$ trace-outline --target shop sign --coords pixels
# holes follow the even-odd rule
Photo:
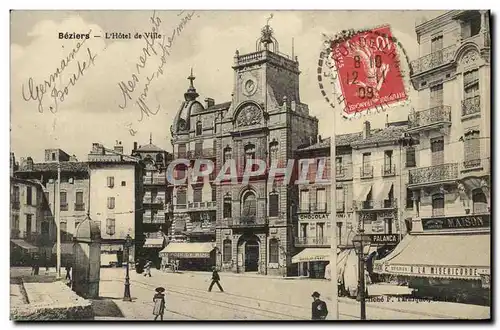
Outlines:
[[[465,278],[476,279],[488,269],[476,267],[466,267],[462,266],[458,267],[440,266],[407,265],[389,264],[385,264],[385,272],[390,273],[404,275],[417,275],[427,277],[442,277],[444,278],[449,277],[454,278],[458,277],[461,278]]]
[[[385,224],[384,220],[380,219],[378,220],[372,221],[371,225],[372,227],[371,229],[373,233],[383,233],[385,229]]]
[[[198,252],[170,252],[168,253],[170,258],[210,258],[210,253]]]
[[[299,220],[326,220],[329,218],[329,214],[327,213],[321,213],[317,214],[300,214],[299,216]]]
[[[370,239],[372,244],[379,244],[383,245],[388,244],[392,244],[396,245],[399,241],[399,235],[397,234],[369,234],[367,235]]]
[[[485,214],[483,215],[457,216],[453,217],[431,218],[421,220],[422,224],[423,230],[448,229],[475,228],[490,228],[490,215]]]

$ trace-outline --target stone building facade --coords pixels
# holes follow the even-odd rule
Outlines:
[[[279,45],[270,27],[266,25],[262,30],[255,52],[242,55],[237,51],[234,57],[234,84],[231,102],[217,104],[207,97],[205,106],[197,101],[198,94],[192,83],[194,77],[190,77],[191,85],[185,95],[185,100],[175,119],[172,130],[175,159],[179,159],[192,154],[214,161],[215,165],[214,175],[204,177],[201,192],[197,193],[203,204],[193,204],[209,214],[210,223],[206,222],[213,234],[219,252],[216,263],[224,271],[242,272],[249,271],[263,274],[286,275],[290,270],[293,247],[293,226],[296,222],[295,205],[297,190],[294,185],[269,179],[269,166],[286,167],[288,159],[294,159],[298,146],[307,143],[317,136],[318,120],[310,115],[307,105],[300,102],[299,91],[299,64],[297,58],[292,58],[279,52]],[[174,231],[180,232],[183,224],[187,233],[187,224],[196,218],[184,211],[192,201],[185,197],[184,188],[194,201],[194,186],[187,181],[186,185],[174,186]],[[224,180],[220,184],[214,185],[215,176],[228,160],[235,160],[239,185]],[[240,184],[248,159],[263,160],[268,166],[262,175],[252,177],[247,184]],[[181,177],[190,170],[179,165],[174,172]]]

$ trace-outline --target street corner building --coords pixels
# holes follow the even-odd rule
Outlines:
[[[376,262],[376,272],[406,278],[410,287],[418,289],[417,294],[460,301],[472,301],[483,304],[490,304],[491,218],[491,172],[490,45],[489,11],[451,11],[415,27],[422,57],[412,62],[413,73],[411,79],[418,96],[414,111],[410,111],[408,133],[419,140],[416,167],[409,170],[408,190],[412,193],[410,232],[390,255]]]
[[[267,170],[263,175],[250,177],[248,184],[243,185],[222,181],[219,185],[214,184],[214,179],[224,163],[231,159],[236,161],[239,183],[242,178],[244,166],[250,159],[264,160],[268,166],[286,167],[287,160],[295,158],[297,148],[316,138],[318,130],[318,120],[309,114],[308,106],[300,101],[299,88],[299,58],[280,53],[278,41],[274,37],[272,27],[266,25],[256,43],[255,53],[243,54],[236,51],[233,64],[234,83],[231,101],[218,103],[207,97],[204,104],[198,101],[199,95],[194,86],[194,75],[189,76],[190,83],[182,104],[171,127],[174,159],[187,158],[193,162],[198,158],[211,159],[215,164],[215,172],[195,182],[175,185],[173,189],[173,239],[182,241],[194,242],[216,242],[215,258],[209,263],[216,265],[223,271],[238,272],[255,272],[272,275],[285,275],[292,272],[293,233],[292,224],[296,221],[293,202],[297,195],[297,186],[269,179]],[[178,164],[173,175],[177,178],[183,178],[188,168]],[[181,262],[188,258],[189,248],[185,258],[178,254]]]

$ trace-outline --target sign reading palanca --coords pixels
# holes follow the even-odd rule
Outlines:
[[[441,218],[435,218],[421,219],[423,230],[448,229],[471,228],[490,228],[490,215],[486,214],[481,215],[460,216]]]

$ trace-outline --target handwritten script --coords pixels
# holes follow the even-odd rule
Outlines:
[[[164,68],[173,46],[185,27],[193,17],[195,13],[194,11],[186,13],[183,11],[177,15],[182,17],[177,26],[169,33],[162,33],[162,39],[156,39],[151,37],[160,32],[162,21],[155,10],[150,18],[152,26],[152,33],[144,38],[145,44],[142,49],[142,53],[135,65],[135,73],[132,74],[130,79],[126,81],[120,81],[118,84],[123,98],[122,102],[118,106],[122,110],[128,107],[131,103],[137,106],[139,110],[140,116],[138,120],[140,123],[145,117],[154,116],[159,112],[160,108],[159,104],[155,107],[151,108],[147,102],[148,98],[149,89],[152,83],[164,74]],[[162,62],[155,68],[146,72],[146,68],[154,56]],[[135,135],[136,131],[132,129],[132,124],[128,124],[130,135]]]
[[[79,80],[87,71],[91,67],[95,65],[94,61],[97,56],[89,47],[86,47],[85,58],[84,60],[78,60],[76,65],[77,67],[77,71],[71,74],[69,80],[66,84],[60,82],[58,86],[57,81],[66,70],[67,67],[74,62],[77,55],[84,47],[83,47],[87,39],[83,39],[79,41],[69,54],[61,60],[60,65],[47,79],[45,79],[43,83],[36,83],[32,76],[28,79],[27,83],[22,85],[22,93],[23,99],[27,102],[33,101],[38,102],[38,111],[43,114],[44,110],[44,98],[47,93],[51,94],[47,97],[51,97],[49,109],[52,113],[57,113],[59,104],[65,101],[71,90],[75,86]]]

